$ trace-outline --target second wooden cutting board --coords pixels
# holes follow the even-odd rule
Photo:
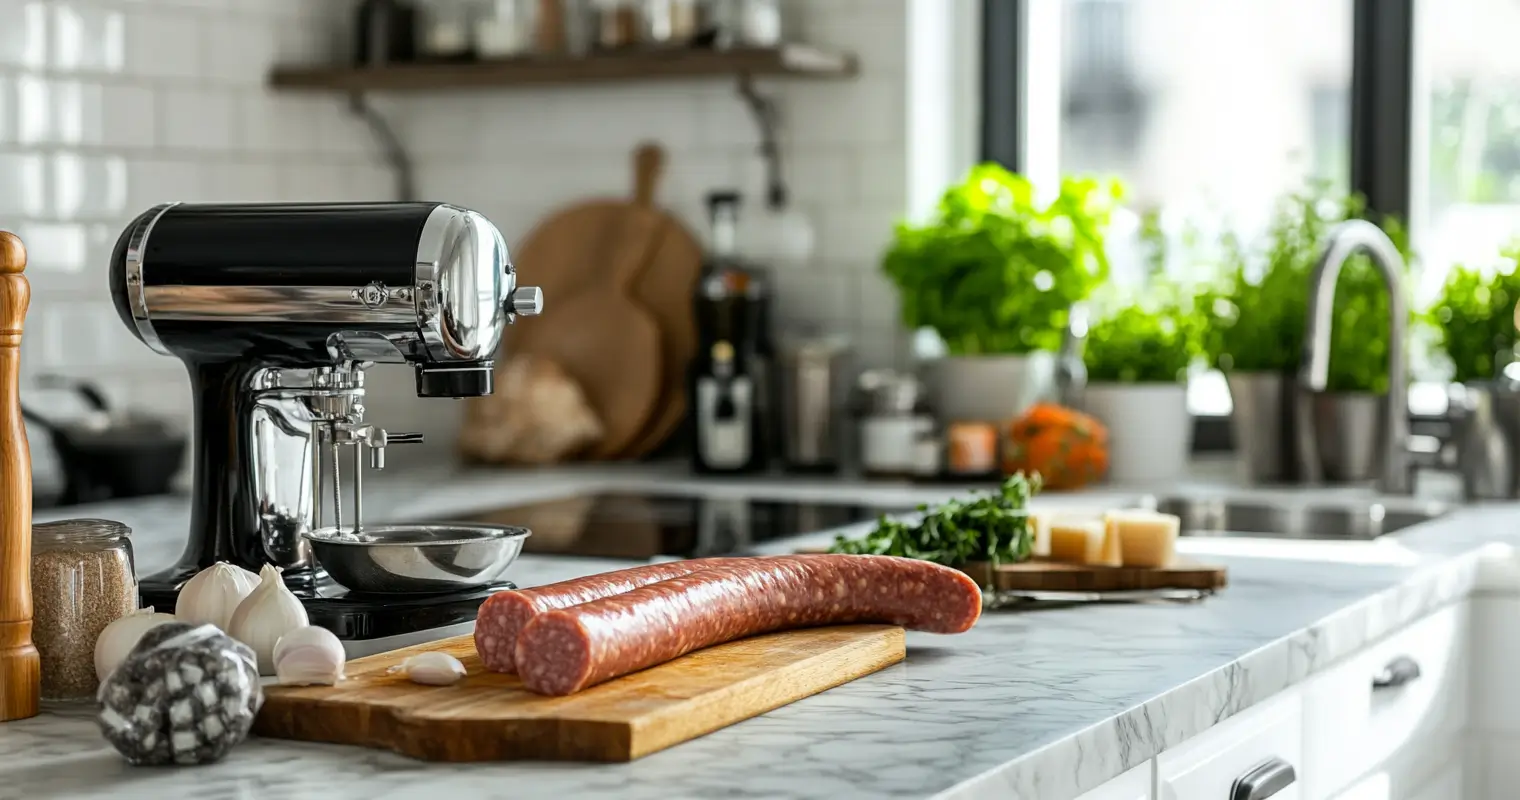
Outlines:
[[[904,629],[892,626],[860,625],[789,631],[718,645],[567,697],[544,697],[527,692],[516,677],[483,671],[470,636],[464,636],[356,660],[347,664],[348,680],[334,687],[269,687],[253,731],[262,736],[383,748],[426,760],[461,762],[530,759],[628,762],[869,674],[905,658]],[[461,683],[446,687],[421,686],[386,671],[416,651],[447,651],[462,660],[469,674]]]

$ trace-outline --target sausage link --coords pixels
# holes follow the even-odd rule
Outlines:
[[[534,588],[499,592],[486,599],[478,611],[474,635],[476,650],[486,670],[511,674],[516,672],[514,653],[519,632],[532,618],[545,611],[567,607],[627,592],[643,586],[709,568],[732,565],[750,560],[746,558],[707,558],[659,563],[578,578]]]
[[[924,561],[886,556],[848,555],[805,555],[754,559],[751,563],[702,570],[582,604],[540,613],[520,631],[514,657],[525,687],[540,694],[566,695],[620,676],[665,662],[704,647],[762,633],[828,624],[885,623],[936,633],[959,633],[971,628],[981,613],[981,593],[974,580],[958,570]]]

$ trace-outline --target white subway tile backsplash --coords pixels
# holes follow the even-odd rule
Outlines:
[[[88,227],[80,223],[57,223],[34,221],[17,224],[14,230],[26,246],[28,255],[28,274],[34,284],[47,279],[41,273],[53,272],[76,273],[86,269],[88,246]]]
[[[204,48],[202,55],[206,76],[216,81],[247,85],[261,85],[272,62],[275,46],[275,36],[272,22],[262,17],[237,13],[209,15],[203,25],[202,44]]]
[[[42,216],[46,211],[46,166],[44,156],[38,153],[19,152],[15,153],[0,153],[0,228],[4,228],[8,219]]]
[[[127,201],[127,170],[125,160],[119,157],[84,156],[77,153],[63,152],[52,156],[52,186],[53,212],[59,219],[114,219],[125,213]]]
[[[343,200],[345,189],[342,169],[336,164],[317,162],[302,162],[289,164],[279,167],[277,171],[280,199],[285,202],[331,202]]]
[[[223,151],[233,147],[236,113],[236,104],[233,97],[225,92],[209,89],[171,88],[160,93],[158,131],[161,144],[172,149]]]
[[[103,86],[101,92],[101,116],[103,120],[100,143],[111,148],[145,149],[155,146],[155,134],[158,115],[153,91],[143,86],[111,84]]]
[[[173,13],[155,3],[133,6],[126,19],[125,69],[130,75],[147,78],[195,79],[203,75],[201,14]]]
[[[22,144],[44,145],[50,143],[54,134],[53,87],[49,81],[38,76],[23,74],[15,81],[15,140]]]
[[[897,323],[900,318],[900,296],[897,289],[881,271],[879,266],[873,264],[870,268],[855,271],[854,278],[856,285],[855,296],[858,302],[860,321],[867,325],[888,327]]]
[[[0,19],[6,22],[0,26],[0,65],[11,65],[30,68],[41,68],[46,62],[48,7],[44,2],[28,2],[24,0],[0,0]]]
[[[273,162],[221,162],[207,166],[202,172],[204,180],[204,192],[201,198],[207,202],[280,202],[283,196],[278,175],[278,169]]]
[[[207,170],[204,165],[194,162],[154,158],[150,159],[135,159],[128,164],[128,180],[129,214],[139,212],[159,203],[170,202],[195,202],[204,198]]]
[[[14,141],[16,134],[16,114],[15,77],[0,70],[0,146]]]
[[[54,4],[52,19],[52,44],[50,58],[53,67],[58,70],[114,73],[121,72],[125,65],[125,15],[119,10],[80,3]]]
[[[55,81],[50,84],[50,98],[53,114],[51,129],[51,140],[61,144],[76,144],[91,145],[98,144],[103,138],[105,129],[103,87],[95,82],[71,81]]]

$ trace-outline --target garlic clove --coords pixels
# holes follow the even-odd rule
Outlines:
[[[110,623],[101,631],[95,643],[94,660],[97,677],[102,683],[127,656],[146,632],[159,625],[177,621],[174,615],[158,613],[150,606],[131,613]]]
[[[226,562],[218,562],[194,575],[182,588],[176,606],[176,615],[179,620],[194,625],[211,623],[226,632],[237,607],[260,583],[259,577],[246,570]]]
[[[343,679],[346,654],[340,641],[332,632],[317,626],[306,626],[289,632],[280,638],[273,651],[273,660],[278,681],[281,685],[333,685]]]
[[[387,673],[402,673],[412,682],[425,685],[446,686],[455,684],[466,676],[466,669],[458,659],[446,653],[434,651],[411,655],[401,663],[388,669]]]
[[[233,614],[226,632],[235,639],[248,645],[257,654],[260,675],[275,675],[274,650],[281,637],[294,630],[307,626],[309,621],[304,606],[284,584],[278,568],[266,564],[260,572],[260,584],[239,605]]]

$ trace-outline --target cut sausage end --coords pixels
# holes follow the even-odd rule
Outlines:
[[[592,640],[578,618],[562,611],[551,611],[534,616],[517,638],[515,658],[521,669],[521,678],[525,687],[536,693],[555,696],[563,696],[579,691],[589,683],[592,666]]]

